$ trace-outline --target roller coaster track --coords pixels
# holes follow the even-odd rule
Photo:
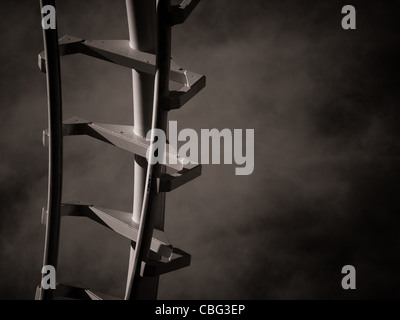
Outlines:
[[[67,35],[59,39],[57,29],[43,29],[44,51],[39,54],[39,68],[46,74],[48,113],[48,129],[43,132],[43,142],[49,151],[48,194],[47,205],[42,212],[42,222],[46,227],[43,266],[50,265],[57,268],[62,217],[85,217],[106,227],[131,240],[131,248],[125,296],[117,299],[77,284],[57,284],[56,289],[45,289],[40,284],[36,291],[36,300],[49,300],[63,298],[85,300],[121,299],[128,300],[157,299],[159,276],[190,265],[191,255],[171,245],[164,232],[165,197],[170,192],[201,175],[201,165],[183,165],[181,159],[166,165],[153,162],[151,158],[155,154],[150,151],[150,158],[146,160],[146,153],[154,141],[154,133],[150,141],[145,140],[149,130],[158,129],[166,131],[167,127],[168,111],[180,108],[205,87],[205,77],[185,69],[171,59],[171,30],[174,25],[182,24],[201,0],[186,0],[182,1],[170,0],[126,0],[130,40],[89,40]],[[62,202],[63,162],[63,142],[67,136],[86,135],[134,154],[134,179],[133,212],[122,212],[80,202]],[[63,121],[62,116],[62,92],[60,64],[60,57],[74,54],[82,54],[132,69],[133,77],[134,107],[134,126],[95,123],[76,117]],[[55,7],[55,0],[41,0],[41,9],[49,5]],[[181,84],[181,89],[173,91],[169,90],[170,81]],[[166,173],[167,165],[175,171],[171,174]],[[167,154],[168,158],[179,157],[173,154]]]

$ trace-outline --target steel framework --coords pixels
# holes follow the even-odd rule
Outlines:
[[[48,197],[47,204],[42,213],[42,223],[46,225],[46,232],[43,265],[50,265],[57,268],[61,217],[86,217],[102,225],[131,240],[131,248],[126,288],[124,300],[157,299],[159,275],[180,269],[189,265],[191,256],[185,252],[171,245],[164,233],[165,194],[202,175],[200,165],[182,165],[176,154],[167,153],[167,164],[152,164],[151,158],[155,153],[150,151],[150,160],[146,160],[146,153],[154,141],[154,133],[148,142],[146,136],[150,129],[161,129],[167,132],[168,111],[180,108],[205,87],[205,77],[184,69],[171,59],[171,26],[183,23],[197,5],[200,0],[173,1],[169,0],[126,0],[130,40],[86,40],[67,35],[59,39],[57,29],[43,29],[44,50],[39,56],[39,68],[46,73],[48,105],[48,129],[43,132],[43,143],[49,150]],[[87,135],[134,154],[134,188],[132,213],[101,208],[80,202],[62,202],[63,156],[63,138],[77,135]],[[134,106],[134,126],[103,124],[95,123],[75,117],[66,121],[62,121],[62,97],[60,57],[79,53],[132,69]],[[36,300],[49,300],[57,298],[90,299],[98,300],[115,298],[97,292],[77,284],[58,284],[55,290],[38,287],[36,293]],[[181,84],[181,89],[174,91],[169,90],[170,80]],[[41,9],[48,5],[55,7],[55,0],[41,0]],[[166,174],[166,165],[174,170],[173,174]]]

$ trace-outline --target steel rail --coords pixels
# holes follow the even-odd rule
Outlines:
[[[58,33],[57,29],[43,28],[43,34],[44,46],[46,57],[46,70],[48,117],[49,139],[49,155],[48,176],[47,223],[45,240],[43,265],[50,265],[57,269],[60,230],[60,225],[61,215],[60,215],[62,195],[62,184],[63,174],[62,170],[63,162],[63,143],[62,120],[62,101],[61,76],[58,37]],[[39,299],[46,300],[52,299],[53,289],[43,290],[41,287],[40,292]],[[55,0],[41,0],[40,5],[42,14],[42,18],[47,14],[42,12],[44,7],[49,5],[55,7]]]

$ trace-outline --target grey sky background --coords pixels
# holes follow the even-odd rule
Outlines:
[[[203,0],[186,23],[173,29],[173,58],[186,68],[207,75],[207,87],[181,110],[170,112],[170,120],[178,120],[178,128],[255,129],[255,172],[250,176],[235,176],[234,165],[205,165],[202,177],[167,195],[166,230],[172,244],[192,254],[191,267],[161,277],[159,299],[332,299],[399,298],[400,239],[399,234],[399,110],[398,15],[400,3],[385,1],[271,1]],[[40,224],[41,210],[47,198],[47,150],[41,147],[41,133],[47,126],[47,116],[45,76],[37,69],[37,54],[43,49],[39,1],[3,1],[1,14],[0,125],[0,299],[32,299],[40,280],[45,228]],[[63,200],[80,199],[100,206],[126,211],[132,211],[133,168],[131,155],[85,137],[65,138]],[[59,282],[78,281],[92,288],[118,296],[124,295],[130,242],[85,219],[65,218],[62,223],[61,249],[57,277]],[[95,122],[122,124],[133,124],[130,70],[83,56],[77,55],[62,58],[64,119],[76,116]],[[128,39],[125,1],[68,1],[57,3],[59,35],[69,34],[88,39]],[[344,291],[341,287],[341,268],[349,263],[357,268],[357,291]],[[341,27],[341,8],[347,4],[355,5],[357,12],[357,31],[344,31]]]

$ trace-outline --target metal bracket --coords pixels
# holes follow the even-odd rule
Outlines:
[[[172,11],[170,15],[169,22],[170,25],[172,26],[184,23],[188,17],[192,12],[201,0],[179,0],[180,3],[172,6]]]
[[[159,192],[170,192],[191,181],[195,179],[200,176],[201,176],[202,172],[202,166],[198,164],[193,164],[191,165],[185,165],[181,171],[176,172],[172,174],[163,174],[160,178],[160,183]]]
[[[191,255],[177,248],[174,248],[173,253],[172,259],[166,262],[151,260],[145,261],[142,263],[141,274],[142,277],[153,277],[172,272],[189,266],[191,262]]]
[[[66,35],[59,40],[59,46],[60,56],[64,56],[79,53],[110,62],[122,66],[137,70],[137,71],[149,74],[154,75],[156,71],[156,55],[139,51],[131,48],[128,40],[86,40],[68,35]],[[164,104],[166,110],[178,109],[184,105],[205,87],[206,83],[206,77],[202,75],[189,71],[181,67],[173,60],[171,60],[170,81],[176,82],[182,85],[181,89],[175,91],[171,91]],[[44,50],[39,56],[39,67],[42,72],[46,72],[46,59]]]

